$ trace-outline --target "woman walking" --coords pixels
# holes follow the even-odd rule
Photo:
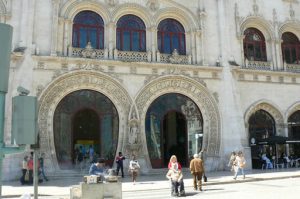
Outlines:
[[[239,173],[240,172],[241,172],[243,176],[243,179],[245,179],[244,168],[246,164],[245,158],[244,157],[242,151],[239,151],[235,159],[234,163],[234,167],[235,175],[233,179],[237,180],[236,179],[238,175]]]
[[[132,176],[132,180],[134,185],[135,185],[137,176],[138,174],[138,172],[140,168],[140,166],[137,160],[136,159],[135,155],[133,155],[131,160],[129,164],[129,170]]]

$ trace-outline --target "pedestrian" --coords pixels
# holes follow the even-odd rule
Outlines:
[[[45,174],[44,161],[45,153],[42,153],[39,159],[40,171],[42,176],[44,180],[48,181],[49,180],[46,176]]]
[[[102,177],[102,180],[104,180],[104,175],[107,171],[107,169],[105,167],[105,160],[102,158],[98,158],[96,163],[94,163],[90,166],[89,173],[91,175],[97,175]]]
[[[77,162],[81,171],[82,171],[83,167],[84,162],[83,164],[84,159],[83,148],[80,144],[79,150],[77,156]]]
[[[178,169],[178,165],[175,163],[171,163],[171,166],[166,175],[166,176],[171,182],[171,196],[177,197],[178,196],[184,196],[185,194],[184,188],[181,183],[183,182],[183,176],[182,171]],[[179,191],[178,189],[179,187]]]
[[[136,159],[135,155],[133,155],[131,160],[129,164],[129,169],[130,173],[132,176],[132,180],[134,185],[135,185],[137,176],[140,168],[140,166],[137,160]]]
[[[233,150],[231,153],[231,155],[228,163],[228,167],[230,167],[230,170],[233,171],[234,171],[234,163],[236,158],[236,154]]]
[[[191,173],[193,176],[193,182],[194,190],[197,190],[197,184],[199,189],[201,192],[202,190],[202,176],[203,176],[205,172],[204,165],[202,159],[200,159],[198,154],[194,154],[194,159],[191,160],[190,165],[190,169]]]
[[[33,153],[32,153],[27,163],[28,170],[29,174],[29,179],[28,183],[31,184],[33,183],[33,163],[34,165],[33,160]]]
[[[242,173],[243,177],[243,179],[245,179],[244,168],[246,166],[246,162],[243,154],[242,151],[239,151],[235,159],[234,164],[234,168],[235,174],[233,179],[236,180],[239,173],[240,172]]]
[[[21,184],[23,185],[28,183],[29,182],[29,178],[28,163],[28,157],[29,156],[25,155],[22,161],[22,177],[20,179]]]
[[[168,167],[168,169],[171,169],[172,163],[177,164],[178,169],[181,170],[182,168],[181,164],[177,161],[177,157],[174,155],[172,155],[169,162]]]
[[[182,172],[182,168],[181,164],[177,161],[177,157],[174,155],[172,155],[169,162],[168,167],[169,170],[173,170],[174,172],[178,172],[178,171]],[[183,178],[180,178],[179,185],[180,195],[185,195],[184,187],[184,183]],[[174,188],[175,188],[171,182],[172,193],[174,194]]]
[[[121,170],[122,179],[123,178],[124,178],[123,163],[123,162],[125,159],[125,158],[122,154],[122,152],[119,152],[117,158],[116,156],[117,170],[117,177],[119,173],[119,170]]]
[[[94,149],[92,145],[90,145],[89,148],[88,154],[89,152],[89,157],[90,163],[93,163],[94,161]]]

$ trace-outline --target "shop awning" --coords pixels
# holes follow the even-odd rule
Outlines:
[[[263,139],[261,139],[257,140],[257,144],[260,145],[265,145],[280,144],[286,144],[288,140],[288,137],[278,136],[273,136]]]

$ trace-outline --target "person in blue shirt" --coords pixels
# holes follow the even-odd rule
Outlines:
[[[105,166],[105,162],[104,159],[100,158],[99,158],[96,163],[93,163],[90,168],[89,170],[89,174],[92,175],[98,175],[104,177],[104,175],[106,172]]]

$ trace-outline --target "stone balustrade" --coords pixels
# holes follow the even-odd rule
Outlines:
[[[251,61],[247,60],[246,59],[244,68],[248,69],[259,70],[271,70],[273,69],[273,65],[272,62],[256,61]]]
[[[151,52],[148,53],[146,52],[127,51],[120,51],[116,49],[114,51],[114,59],[117,60],[125,61],[130,62],[150,62],[151,60]]]
[[[285,66],[284,67],[286,71],[291,72],[295,72],[299,73],[300,71],[300,64],[290,64],[284,63]]]

